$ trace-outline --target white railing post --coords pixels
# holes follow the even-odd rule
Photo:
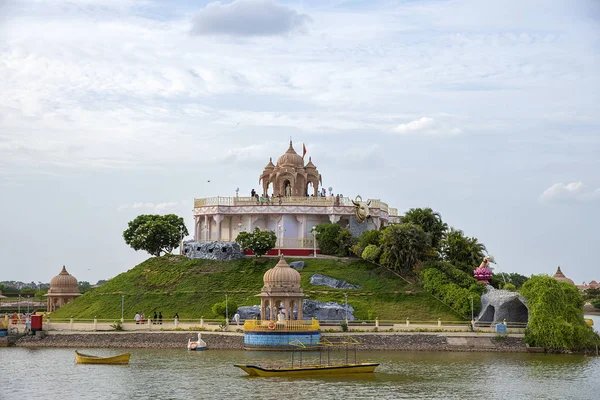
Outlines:
[[[376,318],[375,323],[375,327],[378,328],[379,326],[379,322],[378,318]]]
[[[200,327],[203,327],[204,325],[203,315],[202,317],[201,315],[200,323]]]
[[[72,316],[70,319],[70,330],[73,331],[74,318]]]
[[[441,327],[441,318],[438,318],[438,321],[437,326],[440,327]]]
[[[410,324],[409,318],[407,318],[406,321],[406,326],[409,326]]]
[[[93,321],[93,330],[96,331],[97,329],[97,320],[96,315]]]

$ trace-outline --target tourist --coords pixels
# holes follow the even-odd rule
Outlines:
[[[153,323],[156,324],[157,322],[157,315],[156,311],[154,311],[153,318]]]
[[[134,317],[137,325],[138,324],[140,323],[141,316],[140,314],[136,312],[135,317]]]
[[[251,197],[254,198],[256,193],[255,189],[252,189],[251,192]]]
[[[162,318],[163,320],[162,312],[159,312],[158,317],[159,324],[163,325],[162,324]]]
[[[270,199],[268,193],[265,195],[265,200],[266,204],[270,204]]]

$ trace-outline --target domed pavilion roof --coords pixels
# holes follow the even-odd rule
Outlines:
[[[300,285],[300,276],[299,272],[289,266],[282,255],[276,266],[268,270],[263,277],[264,285],[262,292],[266,292],[272,294],[279,293],[298,294],[302,295],[302,289]]]
[[[574,285],[574,282],[570,279],[565,276],[562,272],[559,266],[556,272],[553,277],[555,279],[559,281],[566,282]]]
[[[71,294],[80,293],[78,287],[78,282],[76,278],[68,273],[64,265],[61,272],[56,276],[50,280],[50,287],[47,294]]]
[[[304,166],[303,160],[301,156],[296,153],[294,149],[291,141],[288,149],[283,155],[278,158],[277,165],[280,166],[292,166],[298,168],[303,168]]]
[[[272,162],[272,158],[270,158],[269,162],[265,167],[264,169],[267,170],[272,170],[276,167],[275,166]]]

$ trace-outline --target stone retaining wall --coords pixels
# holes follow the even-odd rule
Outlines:
[[[372,334],[355,334],[351,336],[361,343],[359,348],[363,350],[428,351],[481,351],[504,352],[525,352],[526,348],[522,337],[506,337],[500,340],[496,337],[471,335],[414,334],[374,333]],[[23,337],[14,344],[20,347],[54,347],[89,348],[185,348],[189,339],[195,340],[198,335],[194,332],[169,332],[121,333],[109,333],[61,334],[52,334],[43,338],[29,337]],[[202,333],[202,339],[206,342],[209,349],[218,350],[242,350],[244,346],[244,336],[240,333]],[[323,333],[321,337],[333,340],[345,335]]]

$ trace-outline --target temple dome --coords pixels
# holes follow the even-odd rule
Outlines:
[[[265,166],[264,170],[272,170],[276,167],[275,166],[272,162],[272,159],[271,157],[269,163]]]
[[[76,278],[68,273],[64,265],[62,270],[57,276],[53,277],[50,281],[50,287],[47,293],[79,293],[78,282]]]
[[[566,282],[574,285],[574,282],[570,279],[565,276],[562,272],[559,266],[556,272],[553,277],[555,279],[559,281]]]
[[[280,166],[291,166],[299,168],[303,168],[304,165],[302,157],[296,153],[292,145],[292,143],[290,140],[290,145],[287,151],[283,155],[278,158],[277,165]]]
[[[300,276],[299,272],[289,266],[282,255],[276,266],[268,270],[263,277],[264,284],[263,291],[274,292],[281,291],[290,292],[288,291],[302,292],[300,285]]]

